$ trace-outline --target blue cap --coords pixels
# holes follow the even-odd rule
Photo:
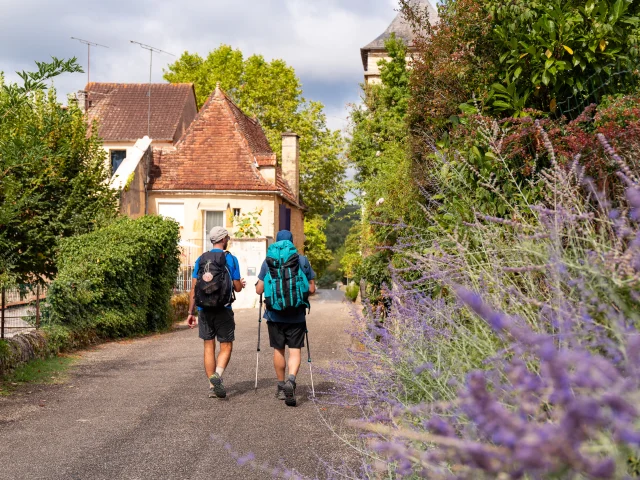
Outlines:
[[[276,239],[277,242],[288,240],[289,241],[293,241],[293,237],[292,233],[288,230],[282,230],[278,232]]]

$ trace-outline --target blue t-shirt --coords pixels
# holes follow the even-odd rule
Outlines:
[[[263,317],[268,321],[283,323],[303,323],[306,319],[306,307],[302,306],[294,312],[284,315],[280,312],[265,310]],[[313,280],[317,277],[306,256],[301,255],[299,256],[300,262],[300,266],[303,272],[309,281]],[[265,259],[262,265],[258,277],[259,280],[263,281],[268,272],[268,267]]]
[[[227,254],[226,257],[227,266],[229,270],[232,280],[240,280],[241,278],[239,263],[236,257],[231,254]],[[197,280],[198,276],[199,264],[201,256],[196,261],[194,267],[192,278]],[[209,252],[223,252],[223,250],[214,248]],[[197,310],[202,310],[199,306]],[[232,308],[230,305],[226,308]]]

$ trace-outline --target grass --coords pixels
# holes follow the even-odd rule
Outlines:
[[[0,396],[5,396],[9,395],[18,387],[22,385],[33,385],[56,384],[62,383],[66,378],[66,371],[78,360],[77,356],[62,355],[44,360],[38,359],[27,363],[19,367],[12,373],[0,379]]]

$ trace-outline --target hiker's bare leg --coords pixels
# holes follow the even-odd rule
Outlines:
[[[218,355],[217,362],[217,366],[222,368],[226,368],[229,362],[232,351],[233,343],[231,342],[224,342],[220,344],[220,351]]]
[[[288,363],[289,375],[297,375],[301,362],[301,349],[289,348],[289,354]]]
[[[215,354],[215,340],[204,340],[204,365],[207,378],[211,377],[215,372],[216,365]]]
[[[285,369],[286,365],[285,358],[285,349],[274,349],[273,363],[278,381],[284,381],[285,375]]]

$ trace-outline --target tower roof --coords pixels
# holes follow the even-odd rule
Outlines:
[[[412,27],[405,17],[402,12],[399,12],[386,30],[374,40],[361,49],[362,58],[365,69],[367,68],[367,61],[368,53],[373,50],[385,50],[385,43],[394,33],[397,38],[402,39],[407,46],[412,47],[415,36]],[[429,0],[412,0],[413,4],[427,9],[431,25],[434,25],[438,20],[438,12],[432,5]]]

